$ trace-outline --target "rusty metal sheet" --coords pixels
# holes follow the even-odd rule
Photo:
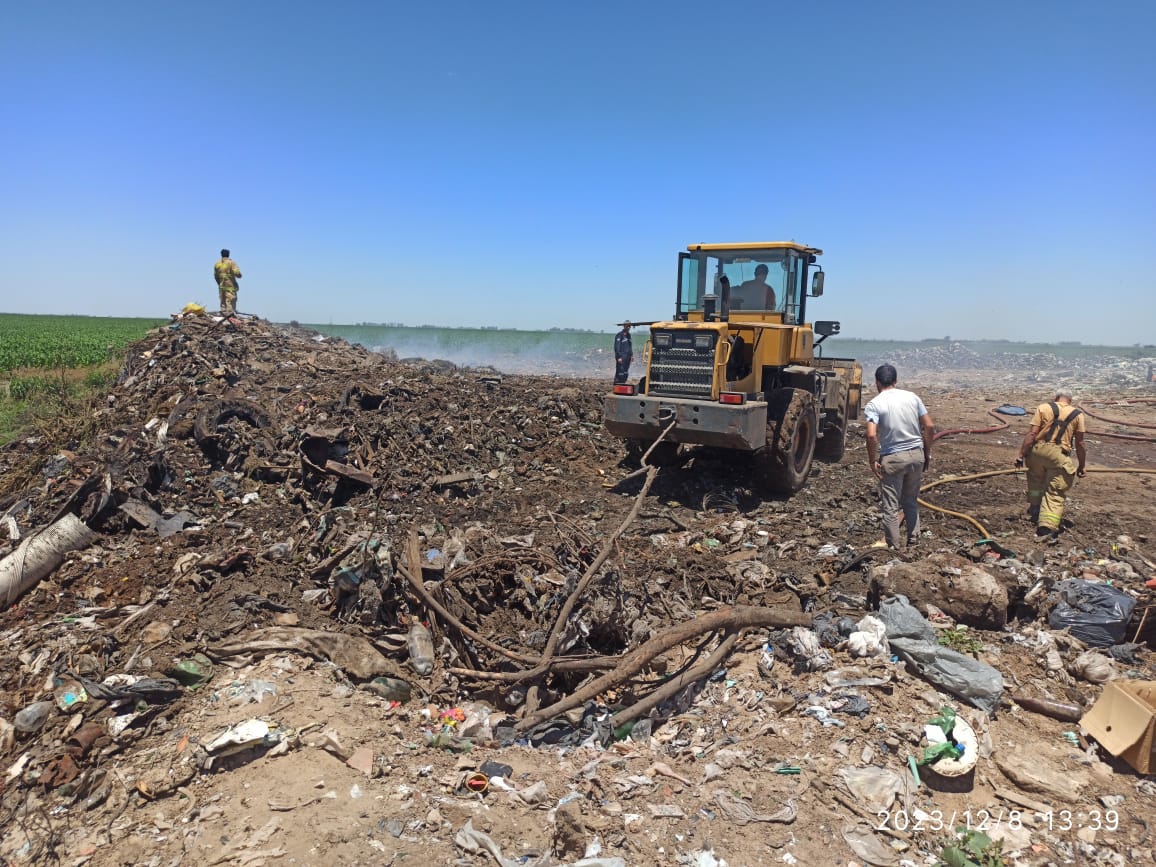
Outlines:
[[[376,484],[376,479],[372,474],[347,464],[342,463],[332,460],[328,460],[324,467],[325,471],[329,473],[364,485],[368,487],[374,487]]]

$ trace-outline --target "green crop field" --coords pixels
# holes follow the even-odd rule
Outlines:
[[[144,337],[148,330],[166,322],[158,319],[13,314],[0,313],[0,373],[25,368],[68,368],[87,367],[103,363],[122,351],[129,344]]]

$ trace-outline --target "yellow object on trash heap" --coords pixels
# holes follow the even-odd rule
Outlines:
[[[182,310],[183,314],[203,315],[205,312],[205,307],[194,302],[191,302],[186,304]]]

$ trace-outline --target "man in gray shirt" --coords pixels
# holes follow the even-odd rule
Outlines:
[[[897,371],[893,365],[883,364],[874,372],[878,395],[865,406],[867,454],[872,473],[878,478],[885,540],[888,547],[898,547],[899,533],[898,512],[902,508],[906,527],[906,540],[909,545],[918,537],[919,529],[918,497],[923,472],[928,468],[935,431],[934,423],[921,399],[912,392],[896,387]]]

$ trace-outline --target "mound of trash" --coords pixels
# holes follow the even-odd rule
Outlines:
[[[0,647],[10,663],[0,670],[0,856],[8,863],[272,863],[281,858],[349,863],[396,858],[538,864],[830,862],[830,846],[870,864],[936,857],[951,845],[951,827],[910,832],[911,818],[981,802],[1042,817],[1044,808],[1114,811],[1114,836],[1073,837],[1040,817],[1004,837],[1004,851],[1134,855],[1148,834],[1121,814],[1143,815],[1156,795],[1125,774],[1146,759],[1067,731],[1111,684],[1151,680],[1144,540],[1113,539],[1109,557],[1057,546],[1017,556],[1000,544],[971,544],[929,516],[927,544],[903,559],[870,547],[879,527],[862,465],[823,465],[795,500],[763,499],[741,460],[701,449],[670,469],[631,465],[622,444],[602,432],[599,382],[505,373],[377,353],[305,330],[254,320],[182,315],[132,348],[116,385],[100,406],[0,450]]]

